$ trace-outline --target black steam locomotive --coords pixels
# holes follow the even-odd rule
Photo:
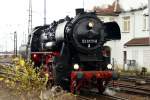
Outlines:
[[[116,40],[121,38],[120,32],[120,28],[116,22],[109,22],[105,23],[100,20],[96,15],[94,12],[84,12],[84,9],[76,9],[76,16],[73,18],[67,17],[58,21],[55,21],[49,25],[41,26],[34,28],[34,29],[31,34],[30,37],[28,44],[28,53],[30,57],[34,62],[35,66],[39,67],[43,64],[47,67],[49,74],[50,80],[53,80],[56,85],[61,85],[64,89],[69,90],[74,93],[79,92],[82,88],[86,88],[90,89],[93,88],[97,88],[101,94],[105,89],[105,88],[108,83],[113,77],[113,72],[107,68],[111,67],[108,63],[105,58],[106,58],[103,53],[104,49],[103,45],[108,41],[112,40]],[[109,65],[108,67],[106,66]]]

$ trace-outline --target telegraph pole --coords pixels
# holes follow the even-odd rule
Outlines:
[[[16,51],[15,48],[16,50],[15,46],[16,48],[15,43],[16,39],[15,35],[15,31],[14,34],[14,55],[15,57],[15,52]]]
[[[83,7],[84,9],[84,4],[85,4],[84,0],[83,1]]]
[[[148,0],[148,17],[149,21],[148,19],[149,27],[148,25],[149,29],[149,46],[150,44],[150,0]]]
[[[17,57],[17,34],[15,30],[14,35],[14,56]]]
[[[26,40],[27,42],[26,37],[26,32],[24,35],[25,39],[24,44],[26,44]]]
[[[46,25],[46,0],[44,0],[44,25]]]
[[[5,40],[5,50],[6,48],[5,52],[7,56],[7,40]]]
[[[15,42],[16,46],[16,57],[17,55],[17,32],[16,35],[16,44]]]
[[[28,24],[28,36],[30,32],[31,32],[32,28],[32,0],[29,0],[29,11]]]

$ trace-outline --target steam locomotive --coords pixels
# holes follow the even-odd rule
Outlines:
[[[28,42],[28,57],[31,58],[35,65],[36,66],[38,67],[42,65],[45,65],[48,71],[49,75],[49,79],[54,81],[55,85],[60,85],[63,89],[71,91],[73,93],[79,92],[82,88],[92,89],[93,88],[97,88],[101,94],[102,93],[103,93],[109,81],[113,78],[113,73],[115,73],[111,70],[110,70],[112,66],[107,62],[103,52],[104,52],[104,44],[108,41],[121,39],[120,29],[117,23],[115,22],[109,22],[105,23],[102,21],[97,17],[95,12],[85,12],[84,9],[76,9],[76,16],[73,18],[67,17],[58,21],[55,21],[49,25],[39,26],[33,29]]]

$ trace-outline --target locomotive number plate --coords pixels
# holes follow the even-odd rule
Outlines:
[[[92,43],[97,43],[97,40],[91,39],[89,40],[82,40],[83,45],[84,44],[86,44],[89,43],[87,44]]]

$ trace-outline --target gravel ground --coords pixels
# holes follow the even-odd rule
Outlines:
[[[116,96],[128,98],[126,99],[131,100],[150,100],[150,97],[146,96],[142,96],[136,95],[125,93],[117,93]]]
[[[57,90],[55,87],[50,90],[46,90],[41,92],[42,93],[37,93],[33,92],[29,94],[23,94],[19,95],[15,94],[14,93],[13,91],[7,88],[4,88],[1,84],[0,87],[0,100],[78,100],[75,98],[77,97],[69,93],[64,92],[66,91],[60,90],[58,93]]]
[[[68,93],[63,92],[65,91],[61,91],[57,93],[56,94],[56,89],[53,89],[44,91],[38,95],[36,93],[32,93],[27,95],[15,95],[14,92],[9,89],[5,88],[1,86],[0,87],[0,100],[77,100],[75,96]],[[131,94],[119,92],[117,92],[116,91],[115,96],[126,98],[129,100],[150,100],[150,97],[143,96]]]
[[[124,97],[130,100],[150,100],[150,96],[146,96],[138,95],[131,93],[118,92],[120,91],[116,92],[116,94],[114,95]],[[117,82],[126,84],[130,85],[134,85],[132,86],[136,85],[135,83],[135,82],[119,81]],[[146,85],[138,85],[136,86],[140,87],[150,89],[150,85],[148,84],[144,84]]]

